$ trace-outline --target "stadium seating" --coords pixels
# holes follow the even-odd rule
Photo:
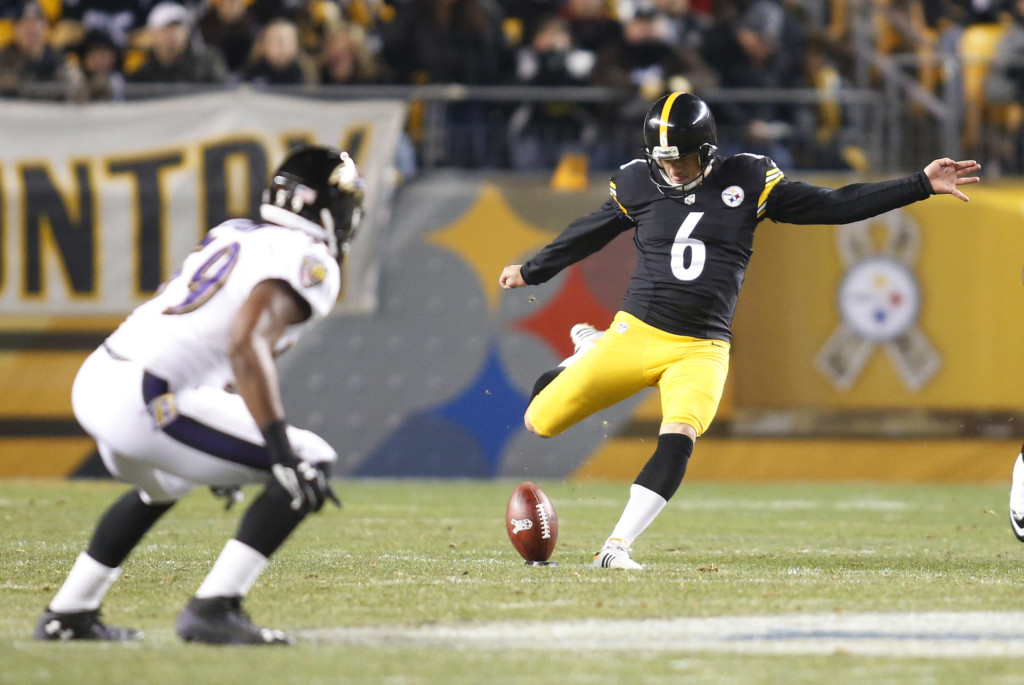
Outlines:
[[[988,104],[985,92],[985,81],[998,44],[1006,28],[1002,23],[970,25],[964,29],[958,44],[958,55],[961,61],[964,109],[961,143],[966,154],[972,154],[983,144],[982,133],[986,124],[998,121],[1000,112]]]

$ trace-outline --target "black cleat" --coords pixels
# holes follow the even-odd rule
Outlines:
[[[145,636],[141,631],[129,628],[107,626],[99,620],[99,609],[87,611],[66,613],[56,612],[46,609],[35,627],[33,635],[35,639],[51,641],[83,640],[128,641],[140,640]]]
[[[210,644],[232,644],[236,645],[255,644],[294,644],[294,639],[279,630],[255,626],[241,605],[241,597],[214,597],[212,598],[193,598],[179,616],[176,625],[176,631],[179,637],[187,642],[198,642]]]

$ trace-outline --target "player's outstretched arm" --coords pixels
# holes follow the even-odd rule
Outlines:
[[[499,278],[499,283],[502,288],[507,289],[511,289],[521,287],[527,285],[521,273],[522,265],[517,264],[504,267]]]
[[[981,170],[981,165],[975,160],[956,161],[949,158],[941,158],[933,161],[924,168],[924,173],[929,178],[934,194],[950,194],[963,201],[969,201],[968,197],[957,187],[963,185],[978,183],[981,178],[969,175]]]

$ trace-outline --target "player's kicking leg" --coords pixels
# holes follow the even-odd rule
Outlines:
[[[574,345],[574,353],[558,364],[555,368],[545,372],[537,379],[531,393],[531,401],[566,368],[573,364],[594,346],[605,333],[586,323],[577,323],[570,330],[570,337]]]
[[[577,360],[584,354],[594,347],[598,340],[602,338],[605,332],[597,329],[593,326],[587,323],[576,323],[570,330],[570,338],[574,345],[574,353],[559,364],[559,368],[564,368],[569,366]]]

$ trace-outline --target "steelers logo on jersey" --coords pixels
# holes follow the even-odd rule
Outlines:
[[[308,255],[303,257],[300,274],[300,281],[303,287],[310,288],[322,283],[327,278],[327,269],[325,265],[314,257]]]
[[[731,185],[722,191],[722,199],[725,204],[730,207],[738,207],[743,201],[745,196],[742,188],[737,185]]]

